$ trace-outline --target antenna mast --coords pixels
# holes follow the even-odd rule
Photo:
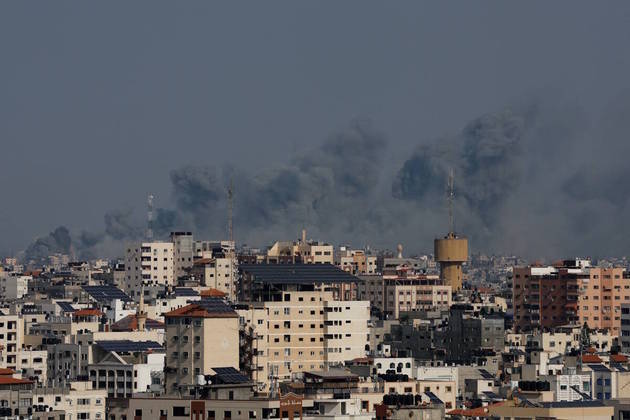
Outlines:
[[[147,241],[151,242],[153,239],[153,232],[152,228],[153,224],[153,202],[154,196],[151,194],[149,194],[147,200],[147,226],[146,237]]]
[[[448,184],[448,196],[449,218],[449,235],[454,235],[454,220],[453,211],[454,189],[454,175],[452,167],[449,171]]]

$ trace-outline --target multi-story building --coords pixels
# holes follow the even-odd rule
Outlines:
[[[317,291],[291,291],[284,294],[283,300],[240,305],[238,310],[242,325],[242,330],[247,331],[243,348],[248,350],[249,358],[241,363],[263,390],[269,386],[269,373],[281,380],[290,379],[292,374],[312,370],[323,370],[366,355],[369,344],[369,301],[335,301],[332,292]]]
[[[443,285],[438,276],[416,275],[408,275],[401,273],[397,275],[378,275],[360,276],[362,281],[358,287],[359,299],[369,300],[372,306],[387,315],[398,318],[402,312],[410,312],[440,309],[447,310],[452,303],[452,286]]]
[[[619,335],[621,324],[621,303],[630,303],[630,279],[624,272],[624,268],[604,268],[591,266],[588,260],[577,259],[564,261],[556,266],[538,267],[513,267],[513,293],[514,325],[517,330],[536,328],[549,328],[571,323],[586,324],[593,329],[610,329],[613,335]]]
[[[52,388],[48,387],[42,388],[35,388],[33,391],[33,405],[35,408],[33,415],[33,419],[87,419],[106,420],[105,414],[107,391],[105,390],[93,389],[90,382],[71,382],[68,387],[62,387]]]
[[[187,387],[197,384],[197,378],[201,375],[210,375],[212,367],[232,367],[238,369],[239,365],[239,319],[237,313],[220,299],[205,299],[175,310],[165,314],[166,328],[165,390],[168,395],[187,395]]]
[[[173,244],[173,268],[174,272],[173,277],[174,283],[181,277],[186,275],[188,270],[192,267],[194,254],[194,241],[192,232],[171,232],[170,237]]]
[[[267,263],[275,264],[280,263],[328,264],[334,264],[334,247],[330,244],[315,241],[307,240],[305,230],[303,230],[301,240],[297,241],[279,241],[274,243],[267,251]]]
[[[0,295],[5,299],[11,300],[20,299],[28,294],[28,283],[32,280],[32,276],[23,275],[18,273],[7,273],[4,275],[0,274]]]
[[[231,301],[235,300],[236,295],[238,272],[238,267],[236,259],[233,255],[222,257],[196,259],[190,273],[199,281],[200,285],[219,290],[224,293]]]
[[[165,286],[174,285],[174,244],[171,242],[143,242],[130,245],[126,250],[125,263],[126,277],[125,284],[123,289],[138,303],[143,288],[146,301],[153,301],[159,292],[163,290]]]
[[[23,318],[19,315],[0,315],[0,343],[4,345],[3,356],[6,367],[15,370],[18,368],[18,363],[17,359],[19,354],[22,349],[24,341],[24,327]]]
[[[353,250],[346,247],[343,245],[335,255],[335,265],[346,271],[354,275],[362,275],[375,274],[377,271],[376,262],[378,257],[366,254],[364,250]]]

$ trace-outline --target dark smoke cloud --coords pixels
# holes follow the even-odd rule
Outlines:
[[[71,254],[72,250],[72,240],[69,230],[62,225],[44,237],[37,238],[25,251],[24,257],[26,261],[40,261],[46,259],[49,255],[58,253],[61,254]]]
[[[171,230],[192,230],[198,238],[223,238],[227,237],[228,185],[234,185],[234,231],[237,242],[263,246],[274,240],[295,238],[303,227],[308,228],[309,236],[337,243],[391,247],[402,241],[410,251],[431,251],[433,237],[443,235],[447,229],[446,186],[449,170],[454,170],[456,230],[469,237],[472,251],[515,253],[523,256],[554,258],[575,255],[622,255],[630,253],[630,241],[627,236],[630,186],[630,166],[626,162],[630,147],[626,139],[630,126],[630,95],[623,95],[609,106],[603,118],[589,117],[575,102],[543,95],[473,119],[453,134],[430,141],[424,141],[392,172],[386,171],[388,151],[386,138],[367,120],[358,120],[327,139],[319,146],[289,160],[285,165],[265,168],[255,173],[241,168],[188,165],[171,171],[173,207],[156,209],[153,227],[156,237],[165,238]],[[105,228],[102,234],[83,233],[71,242],[83,255],[98,254],[106,249],[122,250],[120,242],[143,238],[145,222],[130,210],[112,210],[105,215]],[[42,255],[53,250],[69,250],[68,233],[64,235],[50,235],[29,246],[29,255]]]

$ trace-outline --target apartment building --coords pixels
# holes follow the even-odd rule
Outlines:
[[[267,250],[267,263],[275,264],[282,263],[326,264],[334,264],[334,249],[333,245],[316,241],[307,240],[305,230],[303,230],[301,240],[297,241],[277,241]]]
[[[192,232],[171,232],[170,237],[171,241],[173,244],[173,268],[174,272],[173,277],[175,284],[179,278],[188,274],[188,270],[192,267],[194,254],[194,241]]]
[[[358,294],[360,299],[370,301],[372,307],[377,308],[385,314],[398,318],[402,312],[408,312],[432,310],[438,309],[447,310],[452,302],[452,287],[443,284],[438,276],[416,275],[407,275],[402,272],[397,275],[378,275],[360,276],[362,281],[358,284]]]
[[[335,264],[343,270],[355,275],[362,275],[375,274],[377,271],[377,256],[368,255],[362,250],[353,250],[346,247],[342,246],[335,255]]]
[[[10,300],[20,299],[28,294],[28,285],[31,280],[32,282],[32,276],[23,275],[18,273],[2,273],[0,276],[0,296],[5,299]]]
[[[4,360],[6,367],[14,370],[15,372],[18,368],[18,357],[22,349],[24,342],[24,319],[19,315],[15,314],[15,315],[8,314],[6,315],[0,315],[0,343],[5,347],[2,351]]]
[[[47,420],[51,418],[60,419],[88,419],[105,420],[107,390],[92,389],[89,382],[71,382],[68,387],[62,388],[54,388],[50,387],[42,388],[34,388],[32,400],[35,409],[33,413],[33,418],[38,419]]]
[[[238,305],[242,331],[247,332],[243,341],[244,355],[250,354],[241,364],[261,389],[269,389],[269,373],[281,380],[291,379],[291,374],[313,370],[323,370],[360,357],[364,357],[369,346],[369,301],[335,301],[333,292],[319,291],[286,291],[282,300]]]
[[[615,337],[620,334],[621,320],[621,303],[630,303],[630,279],[623,268],[610,268],[592,267],[589,260],[576,259],[563,261],[560,265],[542,267],[513,267],[513,293],[514,325],[517,330],[525,330],[535,328],[550,328],[571,323],[586,324],[593,329],[609,329]]]
[[[224,293],[231,301],[235,300],[237,288],[238,270],[237,262],[235,256],[231,255],[223,257],[206,258],[196,259],[190,273],[199,281],[200,285],[219,290]]]
[[[155,299],[158,292],[163,290],[165,286],[174,285],[174,244],[171,242],[143,242],[129,245],[126,250],[125,261],[126,281],[123,289],[138,303],[141,292],[144,288],[145,300],[152,301]]]
[[[199,376],[212,374],[212,367],[239,367],[239,319],[237,313],[220,299],[204,299],[200,301],[172,311],[165,314],[166,326],[165,392],[170,395],[187,395],[187,387],[196,384]]]

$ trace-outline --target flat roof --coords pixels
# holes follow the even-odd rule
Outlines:
[[[254,276],[254,282],[265,283],[288,284],[336,283],[349,283],[361,281],[358,277],[354,276],[332,264],[240,264],[239,269],[244,273],[250,274]]]

